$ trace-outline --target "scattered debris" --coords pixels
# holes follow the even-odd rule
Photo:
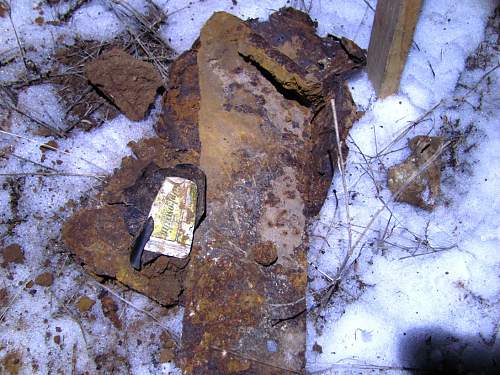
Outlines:
[[[25,260],[24,253],[24,252],[20,245],[16,244],[12,244],[2,249],[2,253],[3,261],[2,266],[6,268],[10,263],[23,264]]]
[[[427,210],[432,210],[436,204],[436,200],[440,194],[441,163],[439,158],[433,161],[425,170],[421,171],[424,166],[439,150],[443,144],[443,139],[440,137],[420,136],[416,136],[409,141],[409,147],[412,153],[404,162],[389,168],[388,175],[388,184],[389,188],[393,194],[397,194],[394,200],[408,203]],[[419,173],[408,186],[405,186],[412,177]],[[400,191],[404,186],[403,191]]]
[[[158,90],[163,84],[162,79],[160,75],[152,64],[136,59],[121,49],[115,48],[103,54],[98,58],[86,64],[85,71],[87,77],[91,83],[95,86],[129,118],[134,121],[139,121],[143,119],[153,102]]]
[[[53,274],[50,272],[44,272],[36,277],[35,282],[35,284],[45,287],[49,287],[53,284],[54,278]]]

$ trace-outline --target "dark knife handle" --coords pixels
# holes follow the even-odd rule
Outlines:
[[[130,262],[133,268],[137,270],[141,269],[142,262],[141,260],[145,245],[149,240],[154,228],[154,220],[150,216],[144,225],[142,230],[136,240],[133,247],[130,257]]]

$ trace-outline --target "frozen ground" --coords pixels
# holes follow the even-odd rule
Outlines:
[[[399,95],[377,101],[365,75],[353,78],[351,85],[356,102],[366,114],[352,129],[346,168],[350,220],[346,220],[343,188],[338,175],[334,180],[329,198],[313,231],[317,238],[310,254],[311,287],[308,332],[308,369],[315,373],[391,371],[404,372],[406,367],[421,367],[414,353],[432,349],[434,358],[444,358],[452,352],[481,359],[498,348],[500,265],[498,218],[500,210],[498,176],[500,137],[498,133],[499,79],[497,40],[498,29],[484,33],[489,16],[493,13],[494,0],[425,1]],[[126,143],[149,135],[159,109],[159,103],[148,119],[136,124],[120,116],[88,132],[76,130],[66,139],[57,141],[62,152],[42,152],[39,146],[54,138],[45,135],[24,115],[0,111],[0,124],[6,133],[0,133],[0,185],[0,248],[17,242],[23,248],[25,260],[22,264],[13,263],[0,268],[0,368],[6,371],[22,363],[20,373],[94,373],[99,369],[110,372],[140,374],[177,372],[172,365],[159,363],[161,327],[143,313],[114,296],[123,329],[117,329],[104,314],[101,302],[103,289],[63,252],[58,242],[61,225],[81,201],[91,198],[101,176],[109,174],[130,151]],[[110,8],[111,0],[89,0],[61,25],[50,25],[80,1],[74,0],[50,6],[44,1],[12,0],[12,20],[6,15],[0,18],[0,80],[3,86],[24,78],[33,65],[44,72],[57,47],[74,44],[75,38],[105,42],[126,29]],[[203,1],[153,0],[170,15],[160,35],[179,52],[189,48],[212,11],[225,10],[243,18],[265,16],[284,5],[292,5],[309,11],[321,34],[332,33],[348,37],[367,48],[374,11],[375,1],[358,0],[282,0],[207,0]],[[441,135],[453,141],[453,147],[444,153],[443,196],[437,209],[431,213],[403,204],[392,203],[386,185],[386,169],[407,157],[406,140],[417,134]],[[56,93],[57,86],[33,83],[20,90],[17,108],[60,129],[65,129],[64,109]],[[180,333],[182,312],[162,309],[135,293],[117,288],[114,292],[137,307],[158,317],[160,324]],[[347,251],[348,221],[355,242],[376,212],[380,212],[349,258],[350,266],[328,302],[318,307],[313,302],[313,295],[323,296]],[[43,272],[53,273],[54,283],[48,287],[27,284]],[[82,313],[75,303],[84,295],[97,303]],[[146,10],[147,0],[128,1],[139,12]],[[430,336],[441,345],[421,348]],[[382,198],[390,208],[379,211]]]

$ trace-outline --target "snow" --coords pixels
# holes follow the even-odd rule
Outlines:
[[[313,231],[317,237],[309,255],[312,276],[308,330],[308,370],[320,373],[350,373],[354,368],[365,374],[380,369],[405,374],[403,368],[429,366],[408,353],[424,346],[428,337],[454,337],[458,343],[456,348],[447,341],[433,347],[445,358],[453,358],[451,353],[464,360],[471,351],[487,358],[481,365],[487,365],[500,346],[497,341],[499,314],[499,294],[498,271],[500,267],[498,218],[500,213],[498,174],[498,101],[499,71],[492,72],[489,86],[479,84],[477,92],[470,94],[462,85],[472,86],[498,62],[494,50],[491,65],[475,71],[464,70],[467,56],[474,52],[483,38],[487,19],[494,9],[494,2],[466,1],[458,7],[451,1],[425,2],[416,30],[415,41],[420,49],[412,48],[403,76],[399,93],[384,100],[375,100],[365,74],[351,82],[355,100],[366,113],[351,130],[346,170],[351,227],[355,241],[383,205],[381,199],[389,204],[374,221],[350,258],[352,266],[343,278],[338,292],[334,293],[327,308],[316,307],[312,297],[332,282],[324,275],[334,278],[347,253],[348,223],[344,208],[344,195],[340,175],[334,179],[330,196]],[[445,162],[442,181],[443,196],[438,207],[432,213],[404,204],[392,202],[385,182],[387,169],[408,157],[407,140],[418,134],[451,136],[444,116],[452,123],[459,118],[458,131],[464,140],[458,151],[459,165],[455,168]],[[440,105],[416,126],[408,126],[441,101]],[[405,129],[410,129],[400,141],[393,142]],[[478,130],[464,134],[471,123]],[[322,354],[313,350],[313,344],[321,345]],[[482,108],[473,108],[479,101],[479,94],[482,98]],[[337,194],[338,208],[335,212],[334,190]],[[496,37],[490,35],[490,45],[496,43]],[[327,237],[328,245],[319,237]]]
[[[500,350],[497,340],[499,315],[500,230],[497,224],[500,215],[499,188],[499,69],[480,79],[498,63],[495,32],[483,33],[496,2],[492,0],[463,0],[459,5],[450,0],[425,1],[398,94],[382,100],[377,99],[365,72],[349,80],[354,100],[365,114],[354,126],[350,135],[346,170],[350,222],[355,242],[374,215],[380,211],[355,250],[339,288],[325,308],[315,307],[312,296],[330,283],[326,275],[333,279],[347,252],[347,221],[341,177],[336,175],[321,215],[311,230],[314,236],[310,255],[310,279],[307,366],[312,373],[371,373],[379,368],[398,374],[403,366],[425,366],[412,354],[431,334],[445,349],[436,347],[438,357],[448,355],[447,350],[467,356]],[[21,352],[26,374],[65,371],[72,362],[79,373],[98,371],[98,354],[107,354],[114,347],[115,364],[134,374],[180,374],[173,365],[157,363],[161,327],[138,310],[115,298],[127,330],[117,330],[103,314],[99,298],[102,288],[59,248],[59,235],[63,223],[80,203],[93,198],[101,176],[109,175],[131,151],[128,142],[150,136],[162,102],[158,99],[152,113],[144,121],[133,123],[121,115],[88,132],[76,130],[66,139],[57,139],[58,151],[41,151],[39,147],[54,138],[40,134],[39,127],[20,114],[12,114],[9,127],[0,136],[0,150],[8,147],[15,156],[0,159],[0,173],[22,173],[43,172],[58,176],[27,176],[19,179],[0,175],[0,247],[15,243],[22,245],[26,262],[0,268],[1,288],[7,290],[9,306],[0,312],[6,316],[0,322],[0,359],[13,349]],[[367,48],[374,14],[364,0],[311,1],[289,0],[192,0],[154,0],[169,16],[160,34],[179,53],[190,48],[204,23],[214,11],[224,10],[243,18],[265,19],[275,10],[286,4],[309,10],[320,35],[335,34],[353,39],[362,47]],[[72,2],[61,2],[52,8],[44,1],[18,0],[13,3],[12,20],[27,57],[45,72],[57,46],[72,44],[76,38],[106,42],[125,30],[107,0],[91,0],[76,11],[67,23],[58,26],[46,24],[65,12]],[[405,204],[392,202],[386,183],[387,168],[404,160],[409,154],[407,139],[420,134],[441,135],[458,141],[455,154],[445,151],[442,184],[443,194],[436,209],[431,213]],[[34,84],[20,91],[17,108],[59,129],[65,129],[64,112],[54,85]],[[0,82],[22,79],[25,69],[9,16],[0,18],[0,61],[16,60],[9,64],[0,64]],[[121,297],[158,317],[162,324],[180,335],[182,327],[182,309],[165,310],[135,292],[115,289]],[[484,39],[490,61],[468,70],[466,60]],[[45,270],[57,274],[52,287],[24,286]],[[75,301],[84,294],[97,302],[89,312],[82,314],[75,308]],[[140,12],[146,11],[146,1],[136,0],[127,2]],[[418,125],[411,124],[437,105]],[[41,15],[45,19],[42,27],[33,20]],[[48,169],[22,160],[24,158],[45,165]],[[61,336],[62,345],[54,343],[55,335]],[[314,344],[321,345],[322,354],[314,350]],[[17,206],[10,203],[19,192]],[[381,210],[383,200],[390,209]],[[271,351],[276,343],[268,342]],[[469,91],[480,80],[476,90]]]

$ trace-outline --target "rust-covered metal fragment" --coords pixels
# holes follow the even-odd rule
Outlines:
[[[216,13],[206,23],[200,34],[197,59],[200,94],[198,121],[201,148],[200,166],[207,175],[207,217],[195,234],[195,242],[188,271],[182,344],[184,353],[182,367],[186,374],[271,374],[300,373],[304,367],[305,335],[305,293],[307,278],[306,252],[308,247],[307,227],[322,205],[331,181],[337,153],[333,135],[331,108],[322,104],[334,97],[338,105],[343,139],[356,116],[356,111],[344,80],[345,75],[362,64],[351,59],[339,40],[318,38],[311,21],[299,11],[283,10],[272,16],[267,24],[246,22],[226,13]]]
[[[343,40],[333,37],[321,38],[316,35],[314,24],[306,14],[287,8],[272,14],[268,22],[244,21],[223,12],[215,13],[207,22],[192,49],[179,57],[171,66],[169,84],[164,97],[164,113],[155,127],[157,136],[131,145],[136,158],[125,158],[121,166],[109,180],[98,198],[99,206],[80,210],[65,226],[63,236],[68,245],[89,271],[114,278],[164,304],[177,303],[182,289],[185,308],[181,349],[177,362],[186,374],[282,374],[303,372],[305,359],[305,296],[307,277],[308,226],[322,206],[332,179],[337,154],[331,107],[325,104],[334,99],[337,107],[342,141],[358,115],[344,79],[364,64],[362,51]],[[143,225],[164,173],[183,163],[197,165],[206,174],[206,216],[195,232],[191,257],[181,260],[162,256],[148,260],[139,272],[129,265],[130,250]]]

